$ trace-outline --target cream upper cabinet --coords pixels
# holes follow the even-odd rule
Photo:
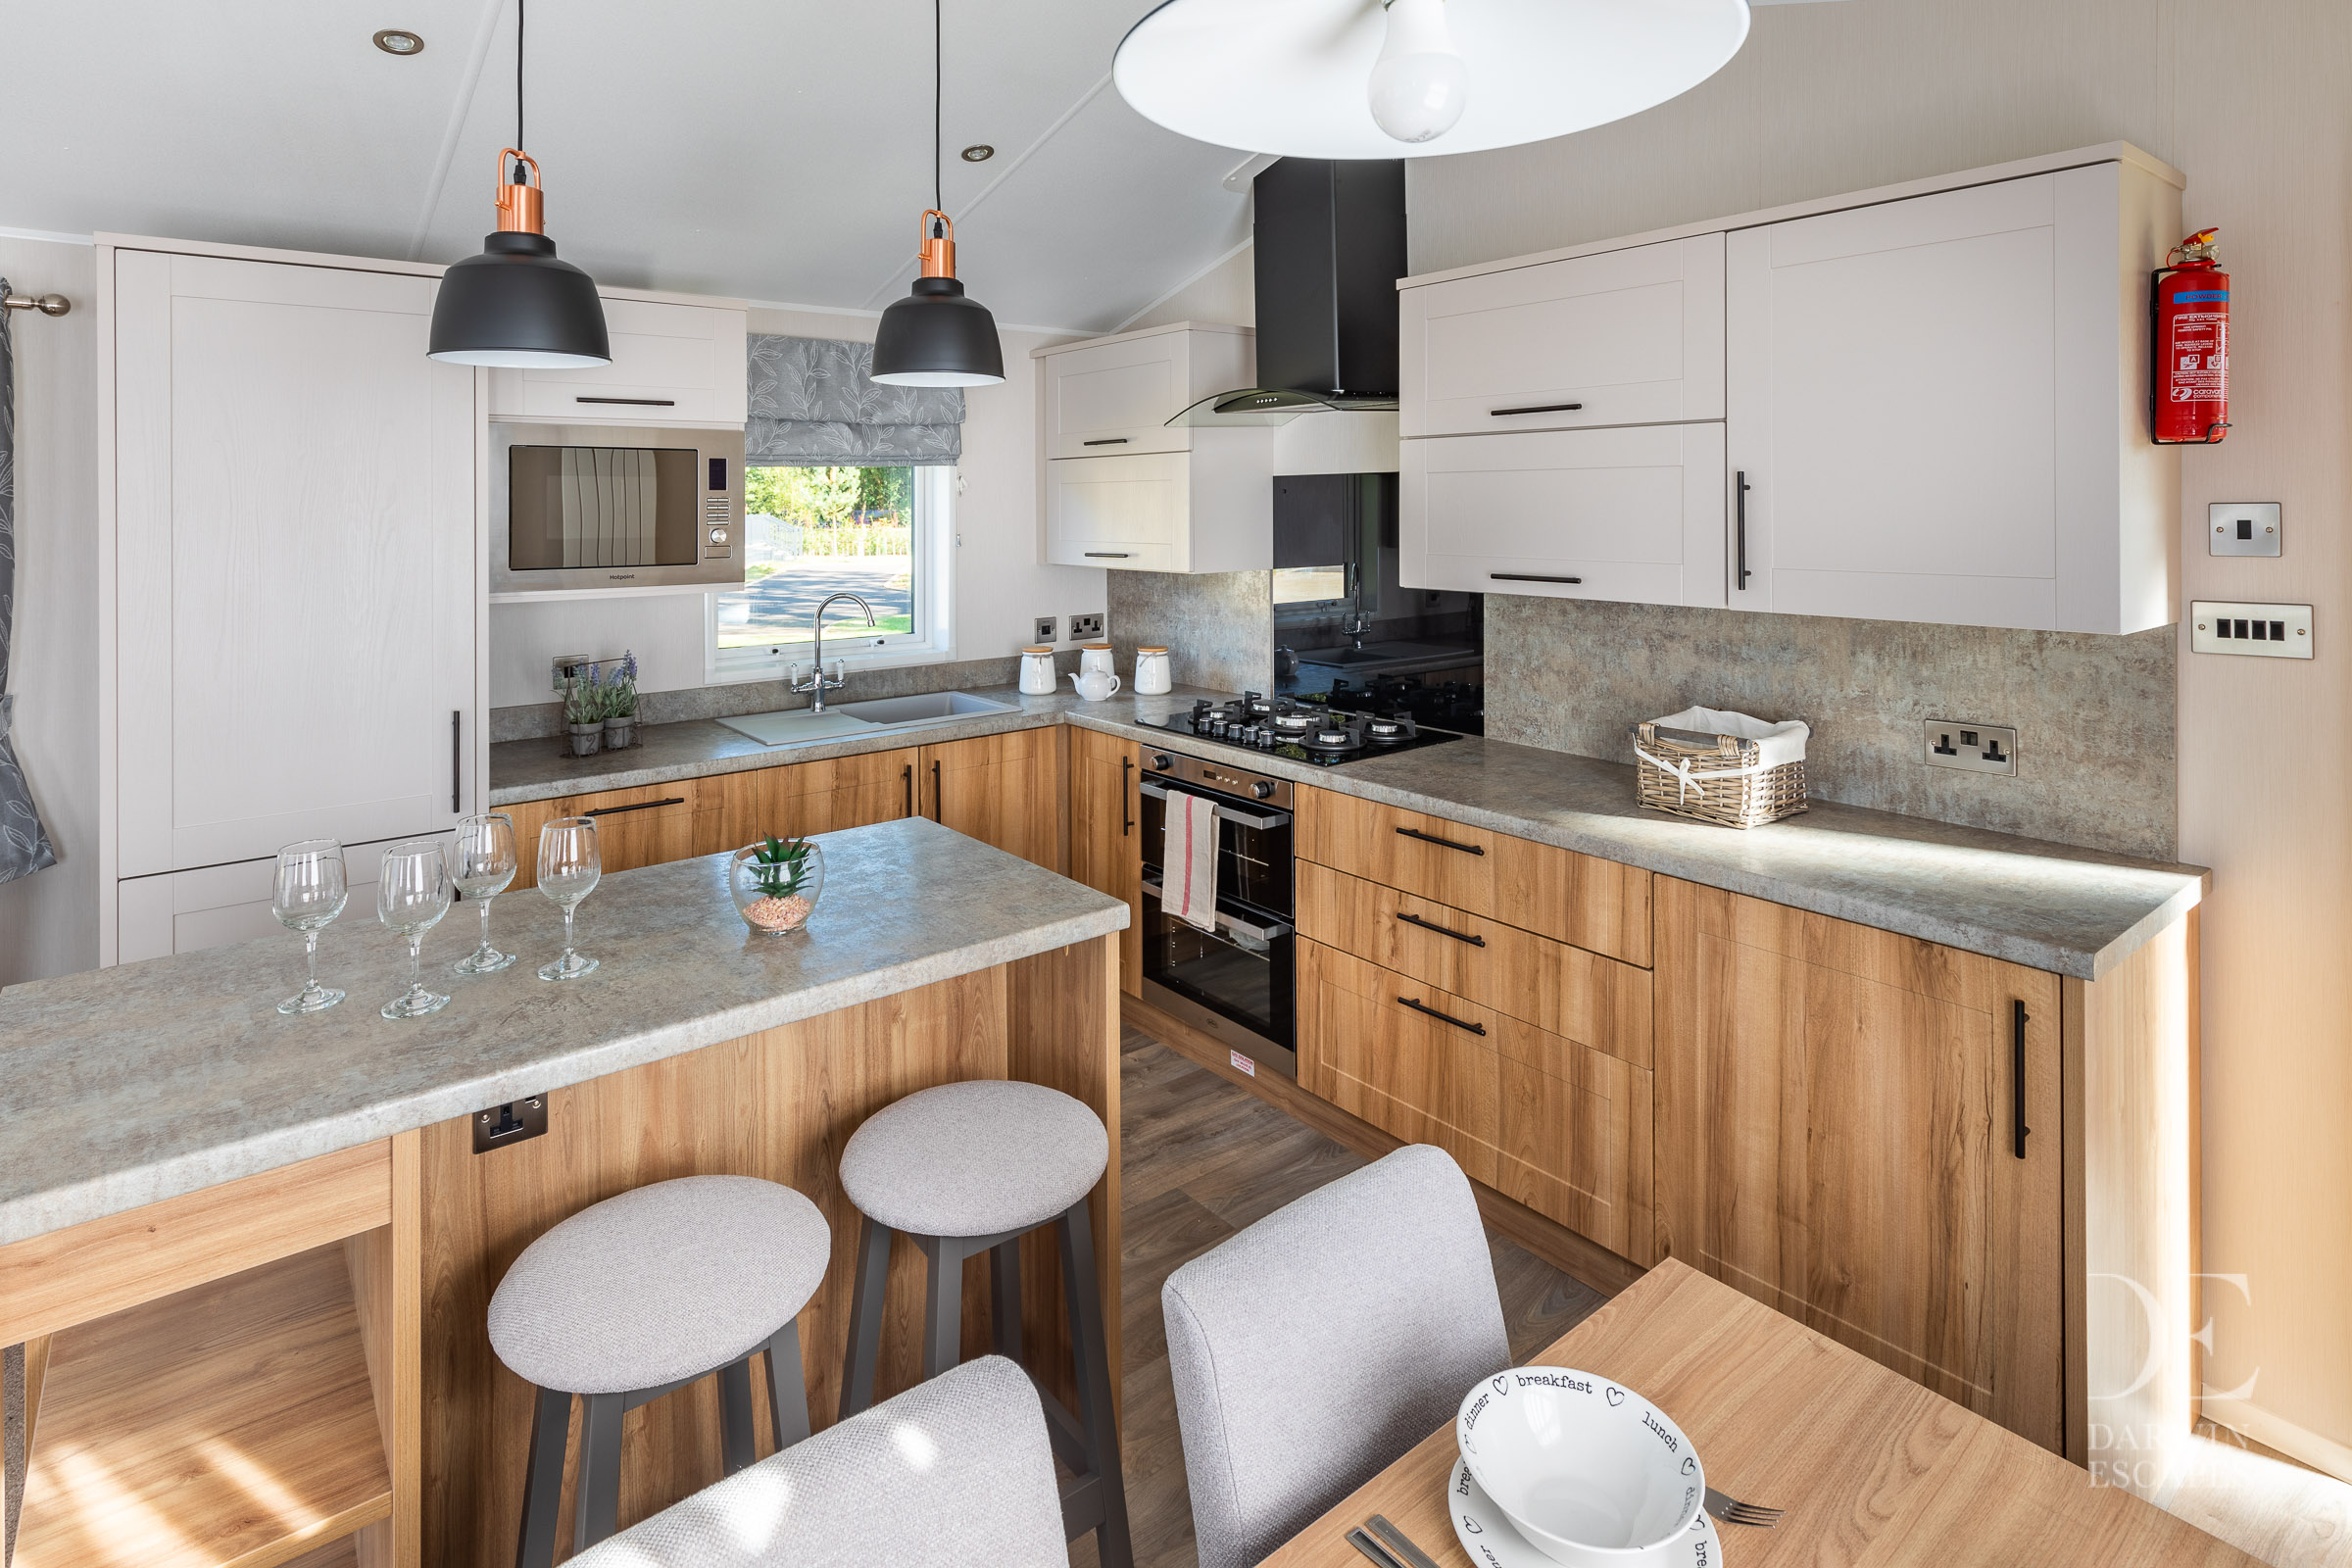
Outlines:
[[[1400,434],[1410,437],[1716,419],[1724,413],[1724,234],[1712,233],[1407,287],[1400,292]]]
[[[1273,430],[1269,427],[1190,427],[1166,422],[1201,397],[1248,387],[1254,371],[1253,333],[1245,327],[1178,324],[1036,351],[1043,555],[1048,564],[1173,572],[1216,572],[1270,568]]]
[[[1729,463],[1743,479],[1745,581],[1733,589],[1734,606],[1788,612],[2106,633],[2136,632],[2177,618],[2178,458],[2147,441],[2147,276],[2180,232],[2178,188],[2135,167],[2110,162],[1741,230],[1729,243]]]
[[[1165,422],[1200,397],[1250,386],[1254,371],[1253,333],[1247,328],[1179,324],[1039,351],[1040,417],[1047,460],[1192,450],[1194,429]]]
[[[490,413],[493,417],[593,424],[647,423],[740,427],[748,421],[748,312],[740,306],[602,294],[613,363],[606,367],[491,371]]]
[[[1400,483],[1399,580],[1406,587],[1721,607],[1725,602],[1724,428],[1720,421],[1404,441]]]
[[[475,517],[478,423],[475,371],[426,358],[435,276],[145,250],[112,250],[114,358],[109,461],[114,484],[111,766],[102,764],[102,859],[120,879],[270,858],[288,841],[330,836],[351,845],[444,830],[463,812],[483,810],[476,655],[481,571]]]

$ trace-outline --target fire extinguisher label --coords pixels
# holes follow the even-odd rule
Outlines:
[[[2227,302],[2230,296],[2227,290],[2192,290],[2179,292],[2170,297],[2175,301],[2180,303]]]

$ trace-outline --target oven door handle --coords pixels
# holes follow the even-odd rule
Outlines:
[[[1219,909],[1215,915],[1216,924],[1239,935],[1261,941],[1269,942],[1294,935],[1295,927],[1278,921],[1262,926],[1241,920]],[[1164,908],[1165,896],[1162,884],[1145,879],[1141,884],[1141,891],[1161,901]]]
[[[1292,812],[1279,810],[1262,813],[1252,813],[1220,802],[1212,802],[1215,817],[1251,829],[1270,830],[1290,825],[1294,819]],[[1147,779],[1139,785],[1140,793],[1166,801],[1172,793],[1190,795],[1196,793],[1188,790],[1172,792],[1162,784]]]

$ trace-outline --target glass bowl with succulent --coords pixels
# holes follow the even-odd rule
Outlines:
[[[603,722],[602,744],[606,751],[622,750],[632,746],[638,700],[637,684],[638,672],[637,662],[632,652],[624,654],[617,668],[604,684]]]
[[[589,662],[567,682],[564,707],[571,757],[582,758],[597,755],[602,745],[606,720],[606,691],[598,665]]]
[[[781,839],[771,833],[761,842],[737,851],[730,864],[730,888],[739,912],[755,932],[776,934],[804,929],[817,903],[825,875],[820,846],[807,838]]]

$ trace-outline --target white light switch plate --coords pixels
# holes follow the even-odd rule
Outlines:
[[[2309,605],[2214,602],[2191,603],[2192,652],[2309,660],[2314,657],[2313,608]]]
[[[2279,557],[2282,543],[2281,505],[2274,503],[2209,503],[2208,554],[2218,557]]]

